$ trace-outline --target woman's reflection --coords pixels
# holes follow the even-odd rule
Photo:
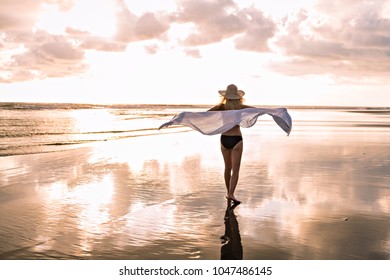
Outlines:
[[[224,218],[225,228],[225,234],[221,238],[221,243],[223,244],[221,248],[221,260],[243,260],[243,249],[242,247],[238,224],[234,211],[235,208],[238,204],[231,205],[228,203]]]

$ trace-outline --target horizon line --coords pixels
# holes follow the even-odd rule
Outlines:
[[[216,105],[214,104],[187,104],[185,103],[181,104],[159,103],[96,103],[74,102],[38,102],[16,101],[8,101],[4,102],[0,102],[0,104],[13,104],[46,105],[73,105],[86,106],[109,107],[116,108],[114,107],[135,106],[162,106],[185,107],[207,107]],[[272,105],[266,105],[256,104],[252,106],[259,107],[266,107],[264,108],[273,107],[283,107],[293,109],[373,109],[390,110],[390,107],[386,106],[374,106],[352,105],[285,105],[276,104]]]

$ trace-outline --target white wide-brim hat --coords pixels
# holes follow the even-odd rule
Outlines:
[[[245,94],[245,92],[241,90],[238,90],[237,86],[236,86],[233,84],[232,84],[228,86],[226,90],[220,90],[218,91],[220,95],[227,99],[241,99]]]

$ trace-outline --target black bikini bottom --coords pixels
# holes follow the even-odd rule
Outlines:
[[[236,135],[238,136],[221,135],[221,144],[227,149],[233,149],[237,144],[243,140],[242,136]]]

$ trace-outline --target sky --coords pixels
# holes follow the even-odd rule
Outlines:
[[[217,92],[233,82],[245,93],[246,103],[256,105],[390,106],[390,0],[154,0],[0,0],[0,102],[70,102],[93,103],[216,104],[221,100]]]

